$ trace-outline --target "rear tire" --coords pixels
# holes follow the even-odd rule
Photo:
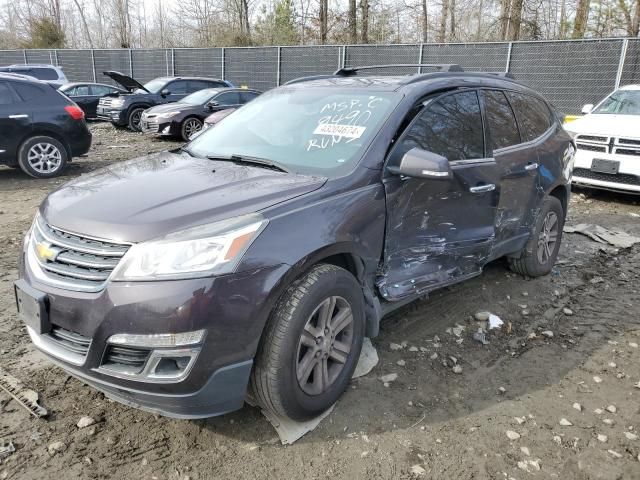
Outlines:
[[[54,138],[47,136],[36,136],[28,139],[22,143],[18,150],[18,163],[21,170],[28,175],[35,178],[51,178],[57,176],[63,171],[69,158],[67,150],[61,142]]]
[[[544,201],[537,217],[535,227],[525,247],[518,258],[508,258],[511,270],[524,276],[537,277],[550,273],[555,263],[561,242],[565,216],[561,202],[555,197],[549,195]]]
[[[130,130],[137,132],[141,132],[140,123],[140,119],[142,114],[146,108],[137,107],[132,109],[129,113],[128,118],[128,126]]]
[[[273,310],[260,344],[251,378],[251,388],[260,405],[278,415],[301,421],[320,415],[334,404],[346,388],[358,362],[364,334],[364,301],[361,287],[353,275],[341,268],[333,265],[321,264],[315,266],[306,274],[291,285]]]

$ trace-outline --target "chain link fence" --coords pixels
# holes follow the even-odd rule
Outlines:
[[[578,113],[584,103],[596,103],[617,86],[640,82],[640,39],[598,39],[594,40],[541,41],[437,44],[253,47],[152,49],[118,49],[0,50],[0,65],[34,63],[54,64],[62,67],[70,81],[113,83],[101,72],[115,70],[132,76],[142,83],[160,76],[203,76],[228,79],[235,84],[266,90],[302,76],[328,74],[343,66],[368,66],[388,64],[414,64],[453,63],[461,65],[465,70],[489,72],[511,72],[517,80],[532,87],[544,95],[561,110],[567,113]],[[429,71],[428,68],[400,67],[396,69],[372,69],[371,74],[412,74]]]

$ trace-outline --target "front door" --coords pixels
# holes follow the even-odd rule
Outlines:
[[[24,137],[26,132],[31,128],[31,120],[30,116],[31,112],[27,109],[25,104],[11,87],[10,82],[0,81],[0,162],[5,163],[15,163],[16,159],[18,143]]]
[[[407,128],[390,154],[388,165],[398,165],[403,154],[415,147],[442,155],[449,160],[453,175],[451,180],[410,178],[393,175],[386,171],[384,181],[386,196],[387,219],[384,260],[377,284],[384,298],[391,301],[425,293],[436,288],[479,273],[490,255],[495,236],[494,221],[500,194],[500,172],[495,160],[485,155],[483,123],[478,95],[475,89],[448,94],[429,100]]]

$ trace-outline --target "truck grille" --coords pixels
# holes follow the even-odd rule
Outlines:
[[[576,145],[579,150],[583,150],[621,155],[640,156],[640,139],[610,137],[595,135],[585,135],[581,134],[576,136]]]
[[[109,107],[112,105],[113,99],[114,98],[108,97],[102,97],[99,101],[99,106],[104,107]]]
[[[640,185],[640,179],[638,176],[627,174],[609,174],[591,171],[591,170],[583,168],[575,168],[573,171],[573,176],[595,180],[631,185]]]
[[[39,218],[35,224],[30,247],[38,264],[46,276],[58,285],[74,290],[93,291],[100,290],[131,245],[104,241],[81,236],[63,231],[49,225]]]
[[[49,337],[56,342],[59,347],[84,358],[87,354],[91,344],[91,339],[89,338],[63,328],[54,326],[49,334]]]

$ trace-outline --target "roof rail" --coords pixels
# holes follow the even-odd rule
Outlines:
[[[335,75],[327,74],[323,74],[325,75],[315,75],[297,78],[288,81],[283,84],[284,85],[289,85],[297,83],[322,79],[331,78],[335,78]]]
[[[514,75],[510,72],[486,72],[486,73],[500,77],[506,78],[514,80],[516,79]]]
[[[428,67],[435,68],[439,71],[446,72],[464,72],[463,68],[457,64],[386,64],[384,65],[377,65],[354,67],[344,67],[339,69],[334,72],[334,75],[343,77],[354,76],[358,71],[385,68],[412,67]]]

